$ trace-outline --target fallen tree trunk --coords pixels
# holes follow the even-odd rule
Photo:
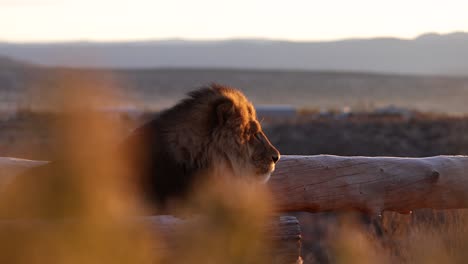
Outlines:
[[[468,156],[440,156],[424,158],[372,157],[344,157],[328,155],[306,156],[291,156],[283,155],[277,167],[269,182],[279,211],[307,211],[312,212],[355,209],[377,214],[385,210],[405,213],[415,209],[424,208],[443,209],[468,208]],[[0,158],[0,180],[4,181],[27,168],[43,164],[43,161],[35,161],[7,158]]]
[[[316,156],[282,156],[276,170],[269,183],[274,193],[279,211],[305,211],[312,212],[354,209],[377,214],[385,210],[406,213],[419,208],[447,209],[462,208],[468,208],[468,156],[439,156],[424,158],[370,157],[344,157],[328,155]]]
[[[280,216],[265,224],[265,232],[268,236],[266,238],[271,240],[273,247],[269,252],[268,258],[272,260],[272,263],[280,264],[291,263],[302,263],[301,254],[301,232],[300,225],[296,217],[290,216]],[[147,224],[159,234],[163,236],[165,240],[171,244],[171,241],[176,233],[181,231],[183,226],[197,220],[183,220],[170,216],[153,216],[142,218],[143,222]],[[177,245],[172,245],[170,246],[177,249]]]
[[[152,249],[155,256],[164,256],[169,252],[173,253],[184,252],[180,247],[178,239],[185,238],[181,233],[186,232],[186,228],[197,228],[197,221],[204,221],[198,218],[182,219],[167,215],[156,216],[133,218],[128,219],[125,224],[119,227],[121,231],[128,229],[130,232],[134,232],[134,227],[140,227],[144,226],[146,231],[153,232],[155,236],[160,239],[162,243],[154,243]],[[273,246],[268,252],[268,257],[274,264],[293,264],[302,263],[301,256],[301,232],[298,220],[294,217],[290,216],[280,216],[265,224],[265,229],[266,239],[271,241]],[[68,235],[75,225],[83,224],[78,220],[49,220],[0,220],[0,236],[5,235],[9,237],[16,237],[17,240],[23,238],[28,235],[35,239],[47,242],[48,235],[57,237],[57,234],[61,234]],[[23,241],[28,241],[28,237]]]

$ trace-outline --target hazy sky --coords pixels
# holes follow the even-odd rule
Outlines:
[[[410,38],[426,32],[446,33],[456,31],[468,31],[468,0],[384,0],[288,0],[235,0],[231,1],[215,0],[93,0],[0,0],[0,41],[29,41],[110,40],[138,40],[175,38],[198,39],[251,38],[266,38],[296,40],[327,40],[354,37],[364,37],[387,36]]]

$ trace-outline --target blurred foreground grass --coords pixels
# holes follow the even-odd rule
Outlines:
[[[155,230],[135,220],[137,216],[146,214],[148,206],[142,203],[133,185],[131,172],[125,166],[124,160],[105,159],[101,157],[113,152],[128,130],[122,120],[108,114],[92,110],[103,101],[108,105],[116,104],[108,87],[96,87],[93,78],[84,79],[66,72],[61,77],[66,88],[55,92],[47,98],[49,104],[59,111],[61,115],[54,114],[20,113],[12,119],[7,117],[1,122],[0,155],[61,161],[59,168],[46,177],[37,177],[27,184],[20,185],[12,192],[0,196],[0,210],[4,219],[0,221],[0,263],[176,263],[272,263],[268,253],[271,248],[263,228],[264,224],[272,210],[265,187],[233,181],[227,187],[224,183],[215,182],[200,186],[188,205],[179,209],[182,215],[187,215],[194,210],[205,216],[171,238],[179,245],[175,248],[169,247],[164,251],[154,249],[163,247],[166,242]]]

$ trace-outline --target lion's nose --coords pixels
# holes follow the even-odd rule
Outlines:
[[[272,154],[272,159],[275,164],[280,158],[280,154],[274,154],[273,156]]]

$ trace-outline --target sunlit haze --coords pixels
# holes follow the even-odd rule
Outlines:
[[[134,0],[0,0],[0,41],[23,42],[84,40],[91,41],[144,40],[180,38],[200,40],[211,39],[246,38],[262,38],[304,41],[309,40],[329,40],[360,37],[389,37],[412,38],[420,34],[429,32],[446,33],[457,31],[468,31],[468,0],[425,1],[421,0],[406,1],[402,0],[386,1],[365,0],[347,1],[332,0],[326,1],[296,0],[287,1],[247,0],[228,1],[212,0],[172,0],[168,1]]]

